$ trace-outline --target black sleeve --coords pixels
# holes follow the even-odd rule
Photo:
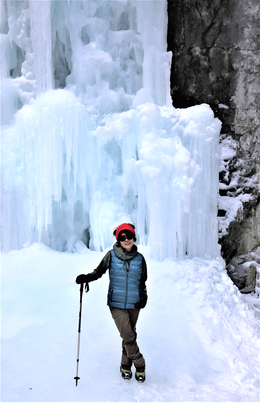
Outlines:
[[[140,282],[140,291],[145,295],[147,295],[146,282],[148,276],[147,275],[147,267],[146,262],[144,257],[143,256],[142,267],[142,272]]]
[[[90,274],[90,281],[94,281],[102,277],[103,273],[104,275],[108,268],[109,270],[111,259],[111,257],[110,250],[103,258],[96,269],[92,272]]]

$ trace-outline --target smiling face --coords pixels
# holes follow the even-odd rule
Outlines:
[[[119,240],[120,244],[124,250],[125,249],[128,252],[130,252],[133,246],[134,242],[134,234],[133,234],[129,231],[122,231],[119,235]],[[131,239],[128,239],[129,238]]]

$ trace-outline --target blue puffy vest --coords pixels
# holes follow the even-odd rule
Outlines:
[[[133,309],[135,308],[134,304],[140,300],[140,280],[142,272],[142,264],[143,256],[139,252],[130,260],[122,260],[118,258],[113,250],[111,250],[111,262],[109,270],[109,275],[110,279],[107,302],[109,307],[114,308],[129,309]]]

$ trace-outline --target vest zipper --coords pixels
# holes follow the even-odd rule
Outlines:
[[[129,268],[129,264],[126,260],[126,289],[125,304],[124,309],[126,309],[127,302],[128,290],[128,278]]]

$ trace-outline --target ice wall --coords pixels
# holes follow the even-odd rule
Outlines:
[[[218,142],[220,123],[206,104],[184,110],[176,110],[171,106],[170,89],[170,54],[166,52],[167,0],[149,1],[2,1],[1,25],[3,98],[7,101],[2,103],[2,249],[7,250],[22,247],[36,241],[43,242],[55,249],[75,251],[81,241],[91,249],[103,250],[113,243],[112,232],[116,225],[126,220],[136,225],[139,243],[151,245],[154,258],[212,255],[218,257],[217,230]]]

